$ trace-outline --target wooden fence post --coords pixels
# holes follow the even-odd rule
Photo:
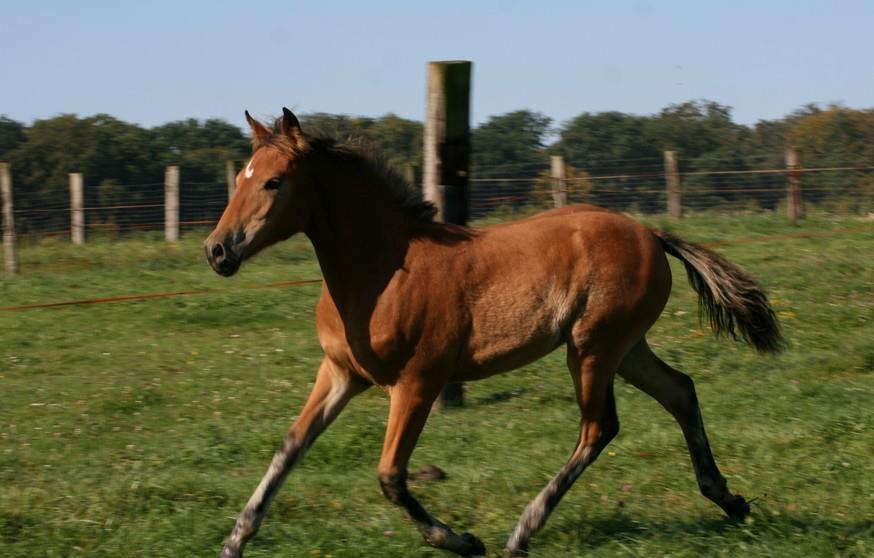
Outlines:
[[[787,215],[794,225],[804,215],[803,202],[801,196],[801,190],[799,166],[799,156],[797,150],[790,148],[786,150],[785,160],[787,171]]]
[[[179,239],[179,166],[167,166],[165,173],[165,237],[166,241],[174,242]]]
[[[18,269],[18,262],[16,248],[16,236],[14,224],[14,220],[12,186],[11,176],[8,163],[0,163],[0,197],[2,197],[3,237],[4,261],[4,267],[6,275],[11,277],[17,273]]]
[[[438,210],[437,219],[444,222],[465,225],[468,217],[468,181],[470,154],[470,95],[472,62],[467,61],[428,62],[427,69],[427,111],[424,132],[424,155],[423,184],[425,198],[435,204]],[[463,384],[448,384],[435,403],[438,408],[462,406],[463,402]]]
[[[566,175],[566,167],[562,156],[551,156],[550,160],[551,164],[551,175],[553,179],[552,190],[552,195],[555,208],[564,207],[568,202],[568,197]]]
[[[227,184],[228,200],[231,199],[235,190],[236,173],[235,168],[234,161],[228,160],[226,163],[226,178]]]
[[[83,182],[83,178],[81,173],[69,173],[70,202],[71,218],[70,224],[71,230],[71,240],[74,245],[82,245],[85,241],[85,226]]]
[[[682,188],[680,180],[676,155],[675,151],[664,151],[664,165],[666,185],[667,209],[670,216],[676,218],[682,217]]]

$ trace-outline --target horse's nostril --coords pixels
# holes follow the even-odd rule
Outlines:
[[[212,249],[212,255],[215,262],[217,263],[223,260],[225,255],[225,250],[222,243],[216,243]]]

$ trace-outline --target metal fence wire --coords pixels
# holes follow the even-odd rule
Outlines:
[[[494,213],[541,210],[554,207],[557,193],[563,194],[568,203],[587,203],[632,213],[654,214],[667,212],[666,174],[660,163],[638,162],[633,169],[606,174],[592,175],[573,165],[568,166],[567,178],[561,180],[554,178],[544,169],[533,172],[527,169],[487,168],[476,169],[471,179],[469,212],[474,219],[485,218]],[[690,211],[758,211],[777,210],[787,203],[788,174],[795,172],[800,178],[802,203],[826,212],[865,213],[874,211],[874,166],[857,167],[846,166],[802,169],[770,168],[741,169],[720,167],[704,171],[679,172],[682,209]]]
[[[667,212],[666,170],[661,159],[646,159],[567,163],[564,180],[553,177],[546,162],[473,167],[469,183],[469,215],[472,220],[497,219],[517,213],[524,214],[555,207],[559,199],[564,203],[588,203],[631,213],[655,214]],[[868,213],[874,211],[874,166],[842,166],[790,169],[767,166],[764,158],[759,168],[736,168],[723,161],[712,161],[712,169],[679,171],[681,204],[685,211],[776,211],[787,203],[787,185],[789,174],[794,172],[799,179],[803,204],[825,212],[846,213]],[[139,231],[160,230],[165,227],[165,183],[121,184],[104,181],[97,185],[89,185],[85,176],[83,207],[85,229],[91,234],[97,232],[110,236]],[[13,195],[15,232],[19,236],[70,235],[72,210],[68,191],[49,196]],[[228,188],[225,182],[185,182],[183,170],[179,186],[179,224],[182,229],[216,224],[228,201]],[[590,173],[586,168],[597,168],[601,173]]]

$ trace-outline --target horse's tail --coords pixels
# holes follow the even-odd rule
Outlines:
[[[690,284],[699,295],[700,313],[707,316],[711,326],[717,335],[725,333],[736,339],[738,334],[759,352],[780,352],[785,346],[778,320],[763,289],[752,277],[720,255],[702,246],[688,242],[670,233],[654,230],[654,234],[659,238],[666,252],[682,261],[686,269]]]

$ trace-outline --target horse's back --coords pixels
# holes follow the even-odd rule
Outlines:
[[[628,215],[590,205],[572,205],[538,214],[523,220],[480,229],[472,242],[477,247],[470,251],[471,257],[498,254],[505,267],[525,263],[525,268],[540,267],[547,268],[554,279],[564,274],[594,275],[603,280],[624,276],[656,274],[665,262],[662,246],[650,230]]]

